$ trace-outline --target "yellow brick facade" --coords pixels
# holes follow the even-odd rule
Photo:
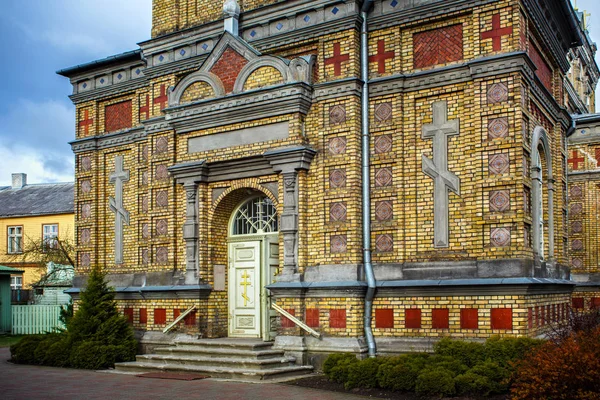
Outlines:
[[[372,260],[383,281],[466,279],[480,280],[497,278],[520,279],[515,285],[534,285],[527,280],[544,268],[538,277],[563,279],[560,289],[544,289],[541,294],[512,294],[497,281],[496,295],[470,295],[465,287],[445,296],[417,295],[408,297],[395,285],[396,294],[376,296],[374,309],[392,309],[393,328],[374,328],[375,337],[442,337],[485,338],[493,335],[536,336],[547,328],[537,315],[552,313],[555,322],[571,299],[566,269],[569,264],[564,140],[568,127],[556,110],[565,105],[562,84],[564,75],[553,56],[545,52],[540,59],[550,66],[552,91],[547,90],[533,74],[525,54],[541,37],[521,0],[502,1],[394,23],[375,22],[369,33],[368,49],[371,92],[369,100]],[[279,277],[286,275],[285,263],[294,262],[295,273],[317,282],[350,281],[348,276],[325,271],[354,271],[354,283],[362,281],[363,246],[362,225],[360,34],[356,24],[286,40],[253,41],[252,26],[240,33],[247,41],[227,35],[212,39],[213,51],[192,66],[148,66],[146,83],[125,93],[100,95],[77,102],[77,139],[104,141],[107,106],[130,100],[132,105],[131,127],[115,135],[145,132],[132,139],[76,150],[76,229],[90,229],[92,240],[78,247],[79,274],[98,264],[110,274],[162,274],[181,281],[190,271],[190,259],[197,263],[197,281],[212,288],[217,285],[216,266],[231,266],[228,243],[231,214],[247,199],[258,194],[270,198],[280,217],[290,215],[294,221],[294,244],[283,227],[279,235]],[[328,336],[346,338],[363,337],[364,297],[345,297],[342,291],[320,295],[319,284],[305,296],[289,287],[283,292],[273,291],[277,304],[304,320],[306,309],[318,310],[319,331]],[[118,300],[121,309],[133,309],[133,325],[139,329],[155,330],[153,308],[165,308],[167,323],[174,318],[173,310],[197,305],[197,324],[182,329],[209,337],[227,336],[230,322],[228,290],[210,290],[205,299]],[[460,191],[448,191],[449,245],[436,245],[435,181],[423,172],[424,158],[433,158],[433,139],[424,137],[423,127],[435,124],[433,107],[444,102],[448,121],[459,121],[460,130],[447,140],[447,170],[460,180]],[[222,1],[153,0],[153,39],[144,46],[168,43],[167,33],[221,25]],[[129,212],[129,224],[123,230],[123,263],[115,264],[115,214],[107,206],[107,198],[117,196],[111,178],[116,156],[122,156],[130,179],[124,183],[123,208]],[[270,150],[311,149],[310,165],[253,174],[250,168],[230,166],[238,162],[255,162],[252,168],[266,168],[256,160],[276,158]],[[309,87],[310,107],[279,112],[287,100],[273,100],[268,109],[263,103],[277,89],[280,96],[298,93],[300,83]],[[282,6],[277,1],[240,1],[240,8],[249,18]],[[445,62],[420,42],[435,39],[438,32],[453,32],[444,51]],[[532,169],[535,158],[540,157],[544,180],[551,171],[553,182],[543,181],[539,206],[531,200],[538,187]],[[478,329],[461,328],[461,308],[477,309]],[[432,329],[433,308],[448,309],[448,329]],[[510,328],[492,329],[492,310],[498,308],[510,316]],[[533,243],[533,208],[540,207],[544,221],[539,242]],[[421,328],[405,328],[406,309],[421,309]],[[287,126],[286,135],[253,140],[263,128]],[[325,7],[326,19],[355,9],[332,2]],[[296,58],[312,56],[310,78],[300,77],[302,62]],[[542,131],[552,160],[531,140]],[[305,335],[300,328],[279,326],[280,336]],[[332,311],[335,316],[345,315],[344,329],[330,326]],[[296,27],[313,20],[309,9],[296,17]],[[196,167],[197,180],[176,171]],[[147,309],[148,324],[140,324],[138,309]],[[80,160],[89,157],[93,168],[83,172]],[[225,146],[216,146],[224,136],[239,138]],[[213,116],[200,127],[193,124],[205,114]],[[273,19],[269,32],[285,29]],[[190,247],[191,229],[198,231],[194,247]],[[227,55],[233,61],[224,67],[218,61]],[[596,196],[596,188],[589,187],[584,196]],[[231,281],[228,271],[224,278],[225,289]],[[186,88],[181,83],[198,75]],[[507,67],[509,61],[524,68]],[[233,116],[222,121],[220,113]],[[199,177],[206,168],[209,178]]]

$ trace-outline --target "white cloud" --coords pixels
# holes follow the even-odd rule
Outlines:
[[[74,167],[73,158],[65,157],[62,160],[67,167],[61,171],[54,171],[46,167],[48,160],[48,155],[41,150],[37,150],[19,145],[9,148],[0,144],[0,160],[2,160],[0,171],[0,186],[11,186],[11,173],[26,173],[28,183],[65,182],[69,182],[74,180]]]

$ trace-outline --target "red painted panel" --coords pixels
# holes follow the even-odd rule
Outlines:
[[[394,314],[393,309],[375,309],[375,316],[376,328],[394,328]]]
[[[196,311],[193,311],[184,317],[184,322],[186,326],[195,326],[196,324]]]
[[[177,319],[180,316],[181,312],[179,309],[173,309],[173,320]]]
[[[495,308],[491,310],[491,328],[494,330],[512,330],[513,328],[512,313],[512,309],[508,308]]]
[[[133,316],[134,312],[133,308],[125,308],[124,311],[124,315],[127,320],[128,323],[133,324],[134,319]]]
[[[139,320],[140,324],[147,324],[147,310],[146,308],[142,308],[140,309],[139,310]]]
[[[154,309],[154,323],[155,325],[159,325],[166,324],[166,309],[160,308],[158,309]]]
[[[583,309],[584,307],[584,299],[582,298],[576,297],[578,298],[572,298],[572,308],[577,309]]]
[[[408,329],[420,329],[421,327],[421,309],[406,309],[405,314],[405,327]]]
[[[468,308],[464,308],[466,309],[461,309],[461,316],[460,314],[461,322],[461,329],[478,329],[478,309]]]
[[[600,297],[592,297],[591,300],[591,308],[593,309],[600,308]]]
[[[331,309],[330,312],[330,328],[346,328],[346,310],[344,309]]]
[[[319,309],[307,309],[306,312],[306,318],[305,322],[309,327],[313,328],[317,328],[320,326]]]
[[[449,310],[444,308],[445,309],[432,309],[432,329],[449,329]]]
[[[106,106],[105,109],[105,132],[112,132],[133,127],[132,126],[132,100],[122,102]]]
[[[281,327],[284,328],[291,328],[295,327],[295,323],[284,316],[281,316]],[[293,309],[286,309],[287,312],[293,316],[295,316],[295,310]]]

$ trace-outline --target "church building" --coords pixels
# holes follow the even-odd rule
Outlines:
[[[116,292],[117,305],[146,341],[169,329],[201,338],[256,338],[272,343],[304,363],[330,352],[343,351],[372,356],[428,348],[440,337],[483,339],[493,336],[537,336],[568,314],[577,282],[571,279],[570,267],[598,275],[598,241],[593,242],[594,260],[580,257],[574,241],[582,235],[568,218],[578,213],[572,199],[579,193],[568,175],[573,162],[566,140],[575,133],[575,115],[593,112],[594,93],[599,74],[593,57],[596,51],[569,0],[153,0],[152,37],[134,50],[57,72],[71,80],[76,111],[77,137],[71,144],[76,156],[77,277],[71,293],[76,300],[92,266],[102,267]],[[574,64],[586,79],[586,89],[575,90]],[[598,185],[589,183],[595,197],[588,212],[597,219]],[[588,287],[586,297],[600,296],[600,286]]]

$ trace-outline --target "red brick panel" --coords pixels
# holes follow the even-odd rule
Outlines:
[[[184,322],[186,326],[195,326],[196,324],[196,311],[192,311],[184,317]]]
[[[463,28],[462,23],[441,28],[418,33],[413,35],[414,68],[423,68],[435,65],[458,61],[463,59]]]
[[[346,328],[346,310],[344,309],[331,309],[330,312],[330,328]]]
[[[157,325],[161,325],[166,324],[166,309],[160,308],[158,309],[154,309],[154,324]]]
[[[593,309],[600,308],[600,297],[592,297],[591,300],[591,308]]]
[[[512,330],[513,328],[512,313],[512,309],[508,308],[495,308],[491,310],[491,328],[494,330]]]
[[[179,309],[174,309],[173,312],[173,318],[174,320],[178,318],[179,317],[181,313]]]
[[[122,102],[106,106],[105,109],[105,132],[112,132],[133,127],[132,126],[132,104],[131,100]]]
[[[306,313],[305,322],[309,327],[314,328],[318,328],[320,325],[319,313],[319,309],[306,309]]]
[[[127,320],[128,323],[133,324],[134,318],[133,313],[134,315],[134,311],[133,308],[125,308],[124,311],[124,315]]]
[[[142,308],[140,309],[139,310],[139,320],[140,324],[147,324],[147,310],[146,308]]]
[[[282,315],[281,318],[281,327],[284,328],[291,328],[295,327],[295,323],[286,317]],[[286,311],[293,316],[295,316],[295,310],[293,309],[287,309]]]
[[[530,43],[529,50],[529,55],[534,64],[537,68],[536,75],[540,80],[545,87],[552,93],[553,83],[553,74],[552,70],[546,62],[542,57],[539,51],[533,43]]]
[[[217,75],[221,80],[224,86],[226,93],[231,93],[233,89],[236,80],[242,68],[249,62],[242,56],[230,47],[228,47],[221,56],[221,57],[211,69],[211,72]]]
[[[445,308],[443,309],[432,309],[432,329],[449,329],[449,310]]]
[[[478,309],[467,308],[461,309],[460,316],[461,329],[478,329]]]
[[[421,327],[421,309],[406,309],[405,314],[405,327],[408,329],[420,329]]]
[[[528,328],[531,329],[533,328],[533,310],[530,306],[530,308],[528,308]]]
[[[578,298],[572,298],[572,308],[577,309],[583,309],[584,307],[584,299],[580,297],[576,297]]]
[[[376,328],[394,328],[394,316],[393,309],[375,309],[375,316]]]

